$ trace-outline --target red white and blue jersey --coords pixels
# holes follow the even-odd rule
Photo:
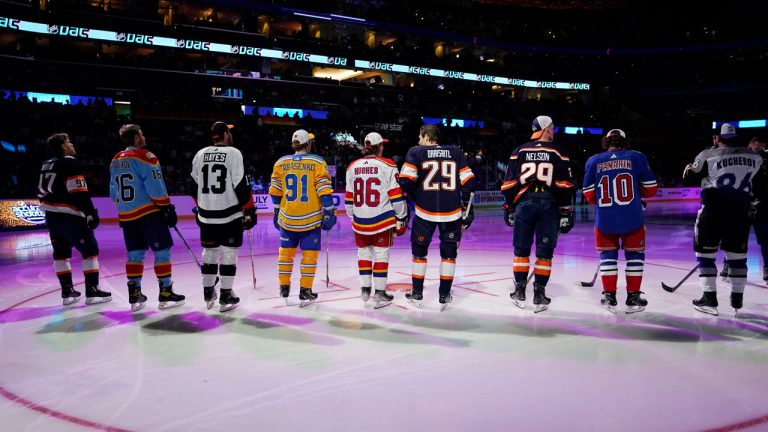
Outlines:
[[[454,145],[425,145],[413,147],[408,151],[400,176],[400,184],[403,191],[408,194],[415,202],[415,214],[423,219],[434,222],[448,222],[457,220],[461,218],[461,207],[462,201],[467,201],[474,184],[474,175],[468,165],[463,151]]]
[[[529,197],[538,197],[555,199],[560,207],[566,207],[571,205],[574,187],[568,157],[559,146],[551,142],[535,141],[526,143],[514,150],[510,157],[501,190],[508,205],[514,206],[520,201]]]
[[[621,150],[619,151],[609,151],[592,156],[586,163],[583,187],[583,193],[587,201],[592,204],[597,204],[596,211],[596,227],[600,232],[608,234],[623,234],[635,231],[644,225],[644,220],[641,199],[654,196],[657,188],[656,176],[651,171],[646,157],[643,153],[632,150]]]
[[[368,235],[379,233],[395,227],[397,218],[405,218],[407,214],[407,209],[398,180],[398,172],[397,165],[390,159],[373,156],[366,156],[351,163],[347,168],[346,175],[345,209],[352,222],[353,229],[356,233]]]
[[[110,166],[110,197],[117,205],[119,222],[129,222],[159,211],[159,207],[170,205],[170,199],[167,193],[159,160],[154,154],[146,150],[128,146],[124,151],[118,152],[113,159]]]

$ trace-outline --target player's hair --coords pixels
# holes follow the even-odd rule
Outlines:
[[[368,142],[367,140],[362,144],[364,144],[360,149],[361,152],[363,156],[373,155],[376,156],[379,154],[379,150],[382,143],[376,144],[371,144],[369,140]]]
[[[304,143],[301,143],[301,142],[297,140],[293,140],[291,146],[292,144],[292,148],[296,151],[305,149],[309,144],[310,140]]]
[[[604,137],[602,140],[602,147],[605,152],[610,148],[625,149],[629,147],[629,140],[617,133]]]
[[[68,133],[57,133],[50,136],[47,140],[47,146],[50,153],[55,156],[59,157],[63,156],[63,150],[61,147],[69,138]]]
[[[425,136],[432,141],[438,142],[440,137],[440,131],[438,127],[434,125],[422,125],[419,131],[419,136]]]
[[[751,138],[750,143],[753,142],[758,142],[767,143],[768,145],[768,140],[766,140],[766,137],[762,135],[757,135],[759,136],[753,136],[755,137]]]
[[[125,124],[120,128],[119,133],[120,138],[123,143],[129,145],[134,143],[134,137],[138,135],[141,131],[141,126],[134,124]]]

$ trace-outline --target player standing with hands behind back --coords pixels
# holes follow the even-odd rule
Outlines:
[[[218,274],[221,280],[220,312],[226,312],[237,307],[240,300],[232,291],[237,268],[237,253],[243,242],[243,230],[251,229],[257,223],[257,218],[250,186],[246,178],[242,155],[239,149],[232,147],[231,125],[218,121],[211,126],[211,134],[214,144],[200,150],[193,159],[191,176],[193,181],[192,193],[198,208],[197,218],[201,232],[200,237],[203,250],[203,263],[201,268],[203,281],[204,299],[209,310],[216,299],[215,284]]]
[[[413,258],[412,265],[412,292],[406,295],[408,302],[422,308],[424,278],[426,273],[428,249],[435,229],[439,229],[441,262],[440,269],[439,302],[443,311],[452,300],[451,289],[455,271],[456,260],[463,229],[469,228],[473,219],[473,213],[468,201],[475,182],[473,173],[469,167],[463,152],[455,145],[439,145],[440,131],[436,125],[423,125],[419,132],[419,145],[409,149],[400,177],[401,189],[415,201],[415,217],[412,225],[411,244]]]
[[[657,183],[644,154],[628,149],[629,143],[624,132],[619,129],[612,129],[602,140],[604,152],[590,157],[586,163],[583,187],[583,194],[588,203],[596,204],[595,237],[596,248],[600,255],[600,270],[603,287],[603,297],[600,303],[615,314],[617,303],[616,297],[618,273],[618,248],[624,249],[627,262],[625,271],[627,286],[626,313],[640,312],[646,307],[648,301],[640,297],[645,253],[645,233],[642,198],[652,197],[656,194]]]
[[[568,158],[560,147],[554,143],[554,124],[549,116],[539,116],[533,121],[531,141],[514,150],[510,158],[501,189],[505,199],[505,222],[510,226],[514,226],[513,236],[514,256],[513,270],[515,281],[515,290],[510,296],[517,307],[524,308],[525,294],[530,263],[529,258],[534,235],[536,235],[536,262],[534,268],[534,312],[537,313],[547,309],[551,301],[545,294],[545,288],[551,273],[551,264],[559,233],[568,233],[573,227],[573,211],[571,206],[574,187],[572,181]]]
[[[370,297],[373,278],[375,309],[389,305],[393,298],[386,290],[389,254],[395,232],[402,236],[406,230],[408,213],[399,183],[397,166],[393,161],[382,156],[385,139],[378,133],[372,131],[364,138],[363,157],[352,162],[347,169],[346,178],[345,208],[348,215],[352,220],[352,227],[355,233],[355,241],[358,248],[358,265],[361,284],[361,298],[366,302]]]
[[[760,169],[763,161],[761,156],[751,151],[739,143],[735,127],[727,123],[721,125],[720,134],[714,137],[716,147],[702,151],[696,157],[693,163],[687,165],[683,175],[683,182],[694,184],[701,183],[701,208],[698,213],[695,226],[694,247],[698,263],[699,275],[703,290],[702,298],[693,300],[693,306],[698,311],[713,315],[718,315],[717,307],[718,303],[716,291],[717,272],[715,260],[718,248],[724,251],[732,287],[731,306],[737,311],[743,307],[743,297],[747,273],[747,245],[750,223],[749,213],[753,197],[752,180]]]

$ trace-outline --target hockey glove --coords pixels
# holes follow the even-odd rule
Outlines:
[[[321,224],[321,230],[327,231],[331,229],[335,224],[337,220],[335,213],[335,208],[331,208],[324,211],[323,218]]]
[[[170,228],[174,228],[177,224],[178,218],[176,213],[175,206],[171,204],[172,205],[164,206],[160,207],[161,218],[166,224]]]
[[[466,203],[462,203],[462,220],[461,218],[462,229],[465,230],[469,229],[473,221],[474,217],[474,210],[472,206],[467,207],[469,203],[464,202]],[[468,212],[467,209],[468,208]]]
[[[559,226],[559,232],[565,234],[569,232],[573,228],[574,222],[574,217],[572,208],[566,207],[561,207],[559,210],[560,217]]]
[[[255,207],[251,207],[243,210],[243,222],[244,230],[249,230],[253,228],[257,223],[257,216]]]
[[[405,234],[407,230],[408,220],[408,216],[405,217],[401,219],[397,219],[396,226],[396,234],[397,236],[401,236]]]
[[[280,231],[280,227],[281,228],[278,222],[279,208],[274,208],[273,224],[276,230]]]
[[[513,207],[509,206],[505,203],[502,207],[504,211],[504,220],[507,225],[511,227],[513,227],[515,222],[515,217],[516,209]]]
[[[97,209],[93,208],[93,209],[89,211],[85,214],[86,218],[86,225],[88,229],[95,230],[99,226],[100,220]]]

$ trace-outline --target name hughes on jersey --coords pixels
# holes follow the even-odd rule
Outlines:
[[[745,157],[727,157],[716,162],[715,169],[721,169],[725,167],[734,166],[739,166],[756,167],[756,160],[751,158]]]
[[[355,167],[354,170],[354,175],[377,175],[378,173],[378,167],[374,166],[367,166],[363,167]]]
[[[285,172],[285,171],[298,170],[311,171],[315,171],[316,164],[298,162],[288,162],[280,164],[280,169]]]
[[[619,169],[623,169],[632,170],[632,160],[617,159],[599,163],[597,164],[596,169],[597,172]]]

